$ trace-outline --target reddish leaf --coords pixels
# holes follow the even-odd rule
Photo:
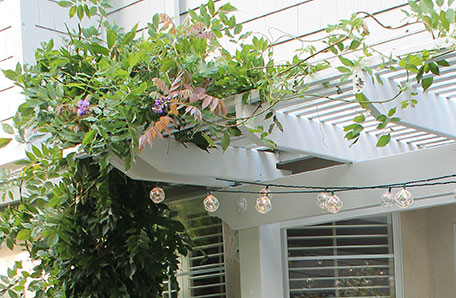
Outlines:
[[[181,71],[177,76],[173,83],[172,84],[171,89],[170,87],[170,92],[177,90],[180,86],[180,82],[182,78],[183,74],[183,71]]]
[[[156,135],[161,138],[163,138],[163,136],[161,132],[156,126],[157,122],[152,129],[152,130],[155,134]]]
[[[202,109],[204,109],[210,104],[212,99],[211,98],[210,96],[206,96],[206,97],[203,101],[202,105]]]
[[[167,86],[161,79],[157,78],[153,78],[152,80],[155,86],[165,94],[169,93],[168,92],[168,88]]]
[[[186,89],[179,91],[179,98],[182,99],[186,99],[191,97],[193,93],[191,89]]]
[[[221,99],[219,99],[219,106],[222,114],[225,115],[226,115],[227,111],[226,105],[225,104],[223,100]]]
[[[155,99],[159,99],[159,98],[163,97],[163,95],[157,92],[153,91],[151,93],[150,91],[149,97],[150,97],[155,100]]]
[[[212,98],[212,102],[210,110],[213,112],[218,106],[218,99],[213,97]]]

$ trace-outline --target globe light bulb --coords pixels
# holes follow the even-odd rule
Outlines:
[[[394,206],[395,204],[395,200],[394,196],[391,192],[391,190],[389,190],[382,194],[381,199],[382,206],[386,208],[390,208]]]
[[[326,209],[330,212],[334,214],[336,213],[342,208],[343,204],[342,200],[337,196],[333,194],[328,198],[328,199],[326,202]]]
[[[219,208],[220,204],[218,200],[214,195],[210,194],[209,193],[203,201],[203,203],[205,210],[211,213],[216,211]]]
[[[265,214],[271,211],[272,207],[271,200],[266,196],[259,196],[261,197],[257,198],[255,207],[258,212],[262,214]]]
[[[237,212],[242,213],[244,213],[247,209],[247,200],[244,198],[240,198],[237,202]]]
[[[165,194],[164,190],[160,187],[155,187],[150,191],[149,195],[150,199],[155,203],[161,203],[165,198]]]
[[[325,191],[318,194],[317,197],[316,203],[318,207],[322,209],[326,209],[326,203],[330,196],[330,194],[329,193]]]
[[[410,206],[414,201],[412,194],[404,187],[395,195],[395,201],[398,207],[402,208],[406,208]]]

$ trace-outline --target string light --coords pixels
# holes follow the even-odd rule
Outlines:
[[[394,206],[395,204],[395,200],[394,196],[391,191],[391,188],[389,188],[386,192],[382,194],[381,198],[382,206],[386,208],[390,208]]]
[[[271,211],[272,207],[271,198],[272,200],[272,194],[269,189],[268,185],[260,191],[260,196],[257,198],[255,207],[258,212],[262,214],[265,214]]]
[[[218,200],[214,195],[210,194],[209,193],[203,201],[203,203],[205,210],[211,213],[215,212],[218,208],[219,208],[220,204]]]
[[[265,214],[271,211],[272,207],[271,200],[266,196],[261,196],[257,198],[255,207],[258,212],[262,214]]]
[[[331,195],[327,192],[326,191],[319,193],[317,197],[317,201],[316,202],[318,207],[322,209],[326,209],[326,203],[330,196]]]
[[[326,204],[326,209],[330,212],[334,214],[336,213],[342,208],[343,204],[342,200],[336,195],[333,192],[330,197],[327,199]]]
[[[163,202],[165,198],[165,194],[164,190],[160,187],[156,186],[158,187],[155,187],[150,191],[149,196],[152,201],[157,204]]]
[[[340,192],[366,190],[381,189],[388,189],[381,197],[381,205],[389,209],[395,205],[401,208],[408,208],[414,201],[413,195],[404,187],[411,188],[442,185],[456,184],[456,180],[438,181],[443,179],[456,178],[456,173],[448,175],[397,183],[362,186],[336,186],[332,187],[326,186],[318,186],[296,185],[277,184],[232,180],[230,179],[216,178],[217,180],[231,182],[238,184],[245,184],[265,186],[261,191],[237,190],[218,190],[218,192],[225,193],[254,194],[261,194],[256,203],[256,208],[260,213],[264,214],[270,211],[272,207],[270,200],[273,194],[309,194],[314,193],[318,194],[316,202],[317,206],[322,209],[326,209],[332,213],[336,213],[343,207],[343,201],[333,192]],[[269,191],[270,186],[281,188],[288,188],[291,190],[277,191]],[[402,189],[394,196],[391,191],[393,188]],[[456,200],[456,189],[454,195]]]
[[[405,185],[395,196],[395,201],[398,207],[402,208],[406,208],[410,206],[414,201],[412,194],[405,188]]]
[[[267,186],[261,190],[260,193],[261,196],[264,196],[271,200],[272,198],[272,194],[270,190],[269,191],[269,186]]]

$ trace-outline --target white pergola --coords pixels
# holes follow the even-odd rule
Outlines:
[[[157,140],[153,146],[138,154],[138,160],[127,173],[131,178],[202,186],[211,189],[230,189],[233,184],[222,180],[261,182],[274,184],[330,186],[387,184],[452,174],[456,168],[454,157],[456,146],[456,87],[452,86],[456,76],[456,54],[452,53],[443,57],[450,63],[450,67],[442,67],[431,88],[425,92],[418,86],[414,97],[418,102],[415,108],[398,109],[396,114],[401,120],[396,123],[390,123],[385,129],[379,130],[374,116],[386,112],[411,96],[410,92],[402,94],[393,101],[381,104],[375,103],[369,105],[370,114],[366,118],[359,142],[352,146],[344,137],[344,126],[352,123],[352,119],[363,111],[354,97],[351,80],[340,83],[341,73],[326,71],[310,82],[308,94],[319,94],[313,97],[291,99],[277,105],[275,112],[283,127],[283,132],[276,128],[269,137],[277,144],[275,151],[270,151],[257,136],[251,133],[248,128],[260,125],[269,126],[261,117],[257,117],[241,128],[244,136],[234,139],[226,152],[214,149],[206,152],[191,144],[184,146],[171,139]],[[284,194],[275,196],[272,202],[273,210],[266,215],[259,215],[254,208],[256,196],[247,194],[214,193],[222,204],[216,214],[236,230],[268,223],[280,223],[286,225],[316,220],[315,216],[326,218],[328,214],[315,205],[315,195]],[[406,70],[383,70],[378,75],[384,84],[375,83],[366,75],[363,92],[371,100],[380,101],[394,97],[398,91],[398,86],[406,80]],[[390,211],[381,208],[379,191],[360,191],[341,194],[345,206],[337,216],[358,210],[355,214],[374,212],[378,213]],[[414,196],[418,199],[413,208],[454,202],[452,185],[416,189]],[[299,161],[304,162],[314,158],[332,161],[341,165],[292,175],[290,171],[279,169],[278,165]],[[240,105],[235,98],[232,103],[239,117],[250,115],[256,106]],[[383,148],[376,147],[378,137],[386,130],[391,131],[391,143]],[[237,212],[236,202],[241,196],[248,200],[246,213]],[[232,189],[238,190],[259,191],[259,186],[242,185]],[[113,165],[123,168],[123,163],[113,157]]]

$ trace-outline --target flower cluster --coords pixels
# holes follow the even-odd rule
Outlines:
[[[77,108],[77,114],[80,116],[86,115],[89,111],[90,103],[88,100],[84,99],[85,100],[79,100],[76,106]]]
[[[214,33],[210,31],[207,30],[206,26],[202,23],[195,23],[189,30],[188,35],[197,37],[199,39],[204,39],[202,38],[210,39],[214,39],[215,37]]]
[[[160,114],[162,113],[164,109],[168,107],[168,101],[171,99],[168,97],[164,97],[164,96],[160,98],[155,100],[154,104],[154,108],[153,106],[152,109],[154,112],[155,113]]]

